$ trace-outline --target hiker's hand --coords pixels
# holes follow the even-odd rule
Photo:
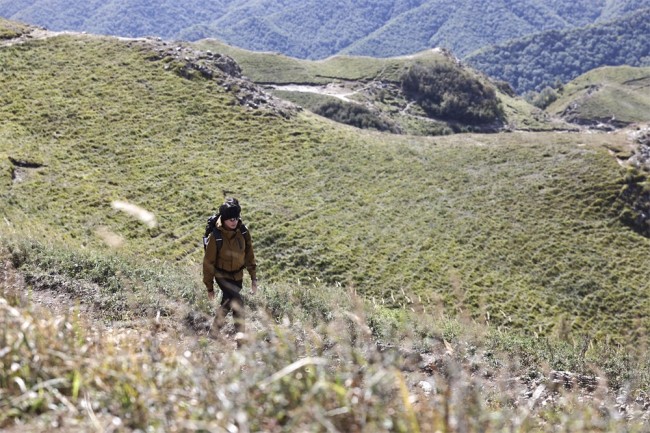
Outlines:
[[[254,295],[257,291],[258,287],[257,286],[257,280],[252,280],[251,285],[251,292],[250,290],[251,295]]]
[[[209,290],[208,295],[209,300],[213,300],[215,298],[215,294],[214,291],[210,291]]]

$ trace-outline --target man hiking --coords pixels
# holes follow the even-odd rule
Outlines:
[[[251,237],[249,232],[240,219],[241,209],[237,199],[228,197],[219,208],[218,218],[213,221],[214,226],[208,228],[210,232],[205,241],[205,252],[203,262],[203,281],[208,291],[208,296],[210,300],[214,299],[214,280],[222,291],[221,302],[209,332],[210,338],[217,338],[221,329],[224,325],[227,314],[232,310],[238,347],[245,336],[244,313],[244,303],[240,293],[243,283],[243,269],[247,270],[252,280],[251,289],[251,294],[255,294],[257,290],[256,265]]]

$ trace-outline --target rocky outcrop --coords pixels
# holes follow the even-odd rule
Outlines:
[[[650,172],[650,125],[649,127],[641,128],[631,133],[631,137],[637,145],[635,152],[629,159],[629,163],[636,168],[646,172]]]
[[[237,62],[229,56],[209,51],[196,50],[186,44],[169,42],[157,38],[133,40],[132,44],[139,44],[151,50],[150,60],[163,63],[165,70],[173,71],[182,77],[190,80],[199,78],[215,81],[228,91],[233,93],[238,102],[243,106],[256,110],[266,110],[272,113],[286,118],[290,117],[301,109],[297,106],[291,103],[272,96],[261,87],[243,77],[241,68]]]
[[[126,38],[114,37],[130,46],[137,46],[151,53],[147,59],[164,64],[163,69],[174,72],[186,79],[200,79],[214,80],[228,91],[233,93],[236,99],[241,105],[253,110],[265,110],[273,114],[288,118],[302,109],[296,105],[274,97],[266,92],[260,87],[243,77],[241,68],[237,62],[229,56],[195,49],[183,42],[166,41],[160,38],[151,37],[143,38]],[[64,32],[56,32],[33,26],[25,26],[23,31],[8,39],[0,40],[0,46],[6,46],[24,43],[31,40],[44,39],[64,34],[87,38],[106,38],[106,36],[93,35],[84,33]]]
[[[36,161],[32,161],[20,158],[15,158],[9,155],[8,159],[12,165],[11,170],[11,178],[14,183],[19,183],[25,180],[30,174],[31,170],[37,169],[42,167],[45,165]]]
[[[241,68],[231,57],[209,51],[198,51],[180,43],[171,43],[157,39],[147,39],[134,42],[145,46],[149,46],[153,53],[149,60],[170,62],[168,61],[172,60],[183,63],[181,75],[187,78],[192,78],[192,71],[197,71],[205,78],[209,79],[217,77],[224,74],[234,78],[241,78]]]

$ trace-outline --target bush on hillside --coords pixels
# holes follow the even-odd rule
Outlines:
[[[558,99],[558,94],[556,90],[552,88],[547,86],[542,91],[538,92],[529,92],[524,95],[525,99],[530,103],[538,108],[543,109],[547,108],[551,104]]]
[[[502,119],[503,113],[496,96],[496,92],[494,88],[486,86],[467,73],[451,66],[442,64],[431,66],[416,64],[403,73],[400,79],[403,90],[408,97],[416,101],[429,116],[456,121],[467,124],[482,124],[494,122]]]
[[[346,124],[360,128],[367,129],[374,129],[381,131],[399,132],[397,127],[392,123],[381,118],[378,115],[367,108],[358,104],[347,103],[342,101],[329,101],[315,108],[314,112],[337,122]]]
[[[17,38],[29,32],[30,28],[26,25],[16,22],[6,20],[0,17],[0,40],[12,39]]]
[[[635,231],[645,237],[650,237],[650,188],[648,184],[648,179],[646,175],[636,170],[631,170],[623,180],[624,184],[621,190],[620,198],[621,202],[620,215],[620,220]]]

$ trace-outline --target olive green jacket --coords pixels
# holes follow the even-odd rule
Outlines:
[[[219,219],[216,224],[216,229],[221,231],[223,240],[217,255],[217,244],[212,233],[209,235],[204,257],[203,262],[203,281],[210,293],[214,290],[214,278],[222,278],[240,281],[243,279],[243,269],[246,269],[252,279],[256,279],[256,264],[250,232],[241,233],[241,221],[235,230],[228,230],[224,227]]]

